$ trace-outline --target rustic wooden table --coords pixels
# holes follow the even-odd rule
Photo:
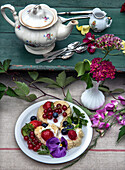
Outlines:
[[[16,36],[14,32],[14,28],[5,21],[1,14],[0,15],[0,60],[8,59],[8,58],[12,60],[12,66],[9,68],[12,70],[47,70],[74,70],[74,68],[75,64],[79,61],[81,61],[86,58],[90,60],[91,60],[95,57],[102,57],[104,54],[98,50],[92,55],[90,55],[87,51],[81,54],[76,54],[71,58],[67,60],[56,59],[56,60],[50,63],[46,62],[44,62],[40,64],[35,64],[35,58],[40,58],[43,56],[38,56],[28,53],[25,49],[23,44]],[[113,21],[111,27],[107,29],[100,33],[95,33],[91,31],[95,36],[96,37],[101,36],[101,35],[106,33],[110,34],[114,34],[122,39],[125,39],[125,13],[120,13],[120,10],[121,6],[124,2],[124,0],[115,0],[115,2],[114,2],[110,0],[93,0],[95,1],[90,0],[84,1],[86,0],[56,0],[58,1],[48,0],[49,1],[44,0],[40,1],[41,0],[32,1],[34,0],[15,0],[17,1],[11,0],[1,0],[0,5],[6,4],[8,3],[12,4],[15,8],[18,13],[21,9],[22,9],[27,5],[35,2],[36,4],[43,3],[47,4],[51,7],[54,7],[58,12],[63,11],[70,11],[87,10],[91,10],[96,7],[98,7],[107,12],[107,15],[112,17]],[[81,43],[84,36],[83,36],[77,31],[75,27],[74,28],[70,36],[65,40],[57,42],[54,50],[60,49],[66,46],[70,43],[76,41],[80,41]],[[109,57],[115,66],[118,72],[119,71],[125,71],[125,56],[121,54],[122,55],[114,56],[109,56]],[[79,25],[84,25],[88,24],[89,19],[83,19],[79,20]],[[7,14],[12,20],[12,15],[10,11],[8,10],[7,9]]]

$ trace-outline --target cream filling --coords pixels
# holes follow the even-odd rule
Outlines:
[[[57,126],[58,127],[60,127],[60,125],[64,117],[61,115],[60,114],[57,118],[58,122],[55,123],[53,120],[55,119],[53,117],[51,120],[47,119],[48,124],[51,124],[49,125],[53,124]]]

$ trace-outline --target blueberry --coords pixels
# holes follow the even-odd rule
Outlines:
[[[37,117],[35,116],[31,116],[30,120],[33,121],[33,120],[37,120]]]
[[[68,124],[67,129],[74,129],[74,126],[73,125],[69,125]]]
[[[58,113],[56,112],[54,112],[53,115],[54,118],[57,118],[58,117]]]
[[[61,131],[62,135],[67,135],[68,134],[68,130],[65,128],[64,127]]]
[[[63,122],[63,127],[66,127],[68,124],[68,122],[66,121]]]
[[[44,123],[41,125],[45,128],[49,125],[45,123]]]

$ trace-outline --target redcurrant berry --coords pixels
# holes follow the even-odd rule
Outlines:
[[[56,107],[60,108],[62,105],[61,104],[57,104]]]
[[[57,123],[58,121],[59,120],[55,118],[53,119],[54,123]]]
[[[29,140],[29,137],[28,136],[24,136],[24,140],[27,141]]]
[[[49,116],[53,116],[53,112],[49,112],[48,115]]]
[[[52,118],[52,116],[48,115],[48,119],[51,120]]]
[[[63,117],[66,117],[67,115],[67,113],[65,112],[63,112]]]
[[[33,144],[29,144],[28,147],[29,149],[33,149]]]
[[[67,110],[67,106],[65,105],[63,105],[62,108],[64,111]]]
[[[43,114],[43,118],[46,119],[47,119],[47,115],[45,114]]]

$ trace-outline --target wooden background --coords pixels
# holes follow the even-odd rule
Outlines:
[[[67,60],[63,61],[60,59],[54,60],[52,63],[44,62],[40,64],[35,64],[35,58],[42,58],[42,56],[38,56],[28,53],[25,49],[23,44],[16,36],[14,32],[14,28],[5,21],[5,20],[0,13],[0,61],[2,61],[6,59],[11,59],[12,61],[12,66],[9,68],[12,70],[47,70],[74,70],[74,67],[77,62],[81,61],[86,58],[87,59],[91,60],[95,57],[102,57],[104,54],[99,51],[101,50],[96,50],[95,54],[90,55],[87,51],[81,54],[74,54],[73,57]],[[101,36],[101,35],[106,33],[110,34],[114,34],[125,40],[125,13],[120,13],[120,11],[121,7],[124,2],[124,0],[114,0],[116,1],[108,0],[60,0],[56,1],[52,0],[47,0],[49,1],[43,0],[10,0],[4,1],[6,0],[0,0],[0,6],[8,3],[14,6],[17,12],[22,9],[27,5],[33,3],[37,4],[44,3],[50,6],[50,7],[54,7],[58,12],[63,11],[89,10],[91,10],[96,7],[98,7],[107,12],[107,16],[111,16],[113,18],[113,22],[110,28],[108,28],[102,32],[100,33],[95,33],[92,31],[90,32],[94,33],[95,37]],[[65,40],[57,42],[55,50],[60,49],[66,46],[70,43],[76,41],[80,41],[81,43],[84,36],[83,36],[77,31],[75,27],[74,28],[70,36]],[[125,71],[125,55],[121,54],[117,56],[108,56],[116,67],[117,71]],[[88,23],[89,19],[81,19],[83,20],[79,20],[79,25],[88,25]],[[12,15],[10,11],[6,10],[7,11],[7,15],[12,19]]]

